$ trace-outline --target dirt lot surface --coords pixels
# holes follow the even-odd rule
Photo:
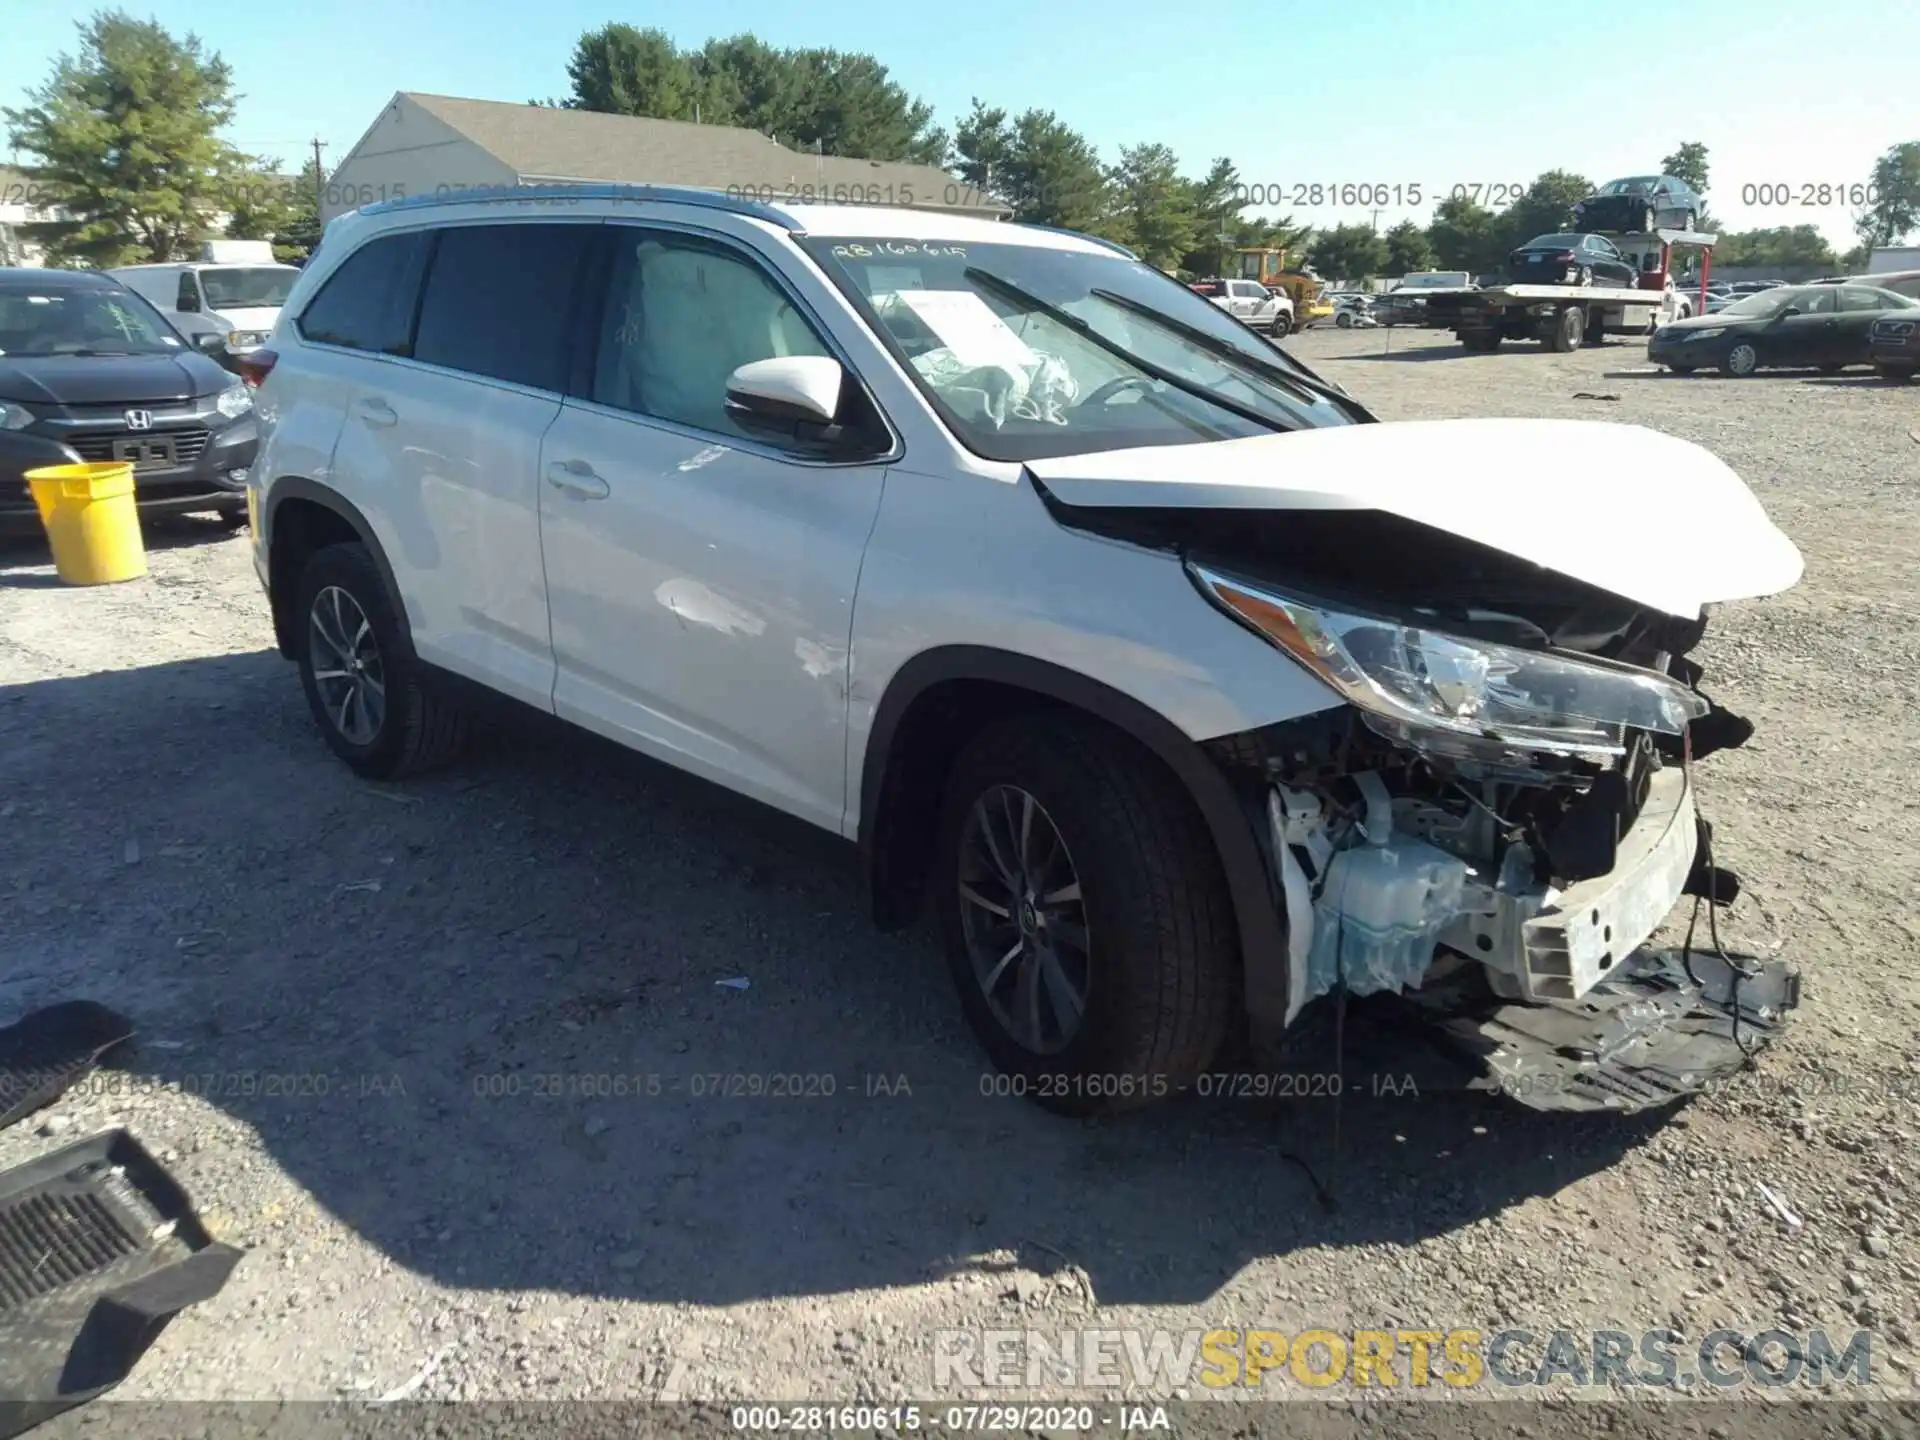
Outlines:
[[[190,520],[154,530],[150,580],[87,592],[61,588],[37,545],[0,545],[0,1023],[37,1004],[86,995],[136,1018],[139,1046],[53,1109],[0,1137],[6,1164],[109,1124],[127,1124],[176,1171],[220,1234],[249,1250],[221,1296],[182,1315],[118,1394],[124,1398],[313,1399],[384,1395],[430,1366],[420,1398],[934,1399],[936,1332],[962,1330],[1618,1329],[1872,1331],[1875,1389],[1913,1399],[1920,1297],[1920,1070],[1915,767],[1920,764],[1920,393],[1866,376],[1663,377],[1631,341],[1557,357],[1526,347],[1470,358],[1441,336],[1315,332],[1292,343],[1390,419],[1513,414],[1639,422],[1704,444],[1735,467],[1806,554],[1806,580],[1782,598],[1729,607],[1705,642],[1706,689],[1760,726],[1754,742],[1699,771],[1717,855],[1747,880],[1726,938],[1800,963],[1807,987],[1798,1025],[1748,1074],[1677,1114],[1630,1119],[1541,1116],[1479,1095],[1353,1096],[1332,1104],[1188,1101],[1114,1121],[1071,1123],[992,1094],[929,937],[879,937],[864,920],[852,852],[716,791],[544,721],[514,726],[453,772],[384,790],[359,782],[324,750],[271,633],[243,540]],[[800,1096],[729,1095],[732,1076],[793,1076]],[[1330,1180],[1339,1209],[1323,1208],[1295,1153]],[[1256,1395],[1309,1394],[1280,1372]],[[996,1396],[1088,1394],[1049,1383]],[[1764,1183],[1800,1223],[1776,1218]]]

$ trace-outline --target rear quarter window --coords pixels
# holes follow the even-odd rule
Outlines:
[[[543,390],[563,391],[568,359],[569,322],[576,279],[585,269],[591,244],[601,228],[596,224],[518,223],[453,227],[440,231],[424,286],[412,359]]]
[[[382,354],[408,356],[411,350],[414,314],[430,236],[417,231],[378,236],[352,253],[324,283],[295,323],[303,340]]]

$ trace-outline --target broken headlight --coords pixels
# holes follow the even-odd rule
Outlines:
[[[1189,574],[1217,605],[1294,658],[1389,732],[1425,730],[1500,742],[1503,746],[1562,755],[1602,758],[1623,754],[1623,728],[1678,734],[1710,708],[1699,695],[1665,675],[1603,660],[1521,648],[1442,633],[1392,619],[1349,612],[1283,595],[1192,565]]]

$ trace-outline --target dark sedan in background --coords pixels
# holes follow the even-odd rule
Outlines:
[[[1603,236],[1584,233],[1559,233],[1537,236],[1509,254],[1506,275],[1513,283],[1637,288],[1640,270]]]
[[[1911,381],[1920,369],[1920,315],[1901,313],[1877,316],[1869,334],[1870,357],[1881,374],[1890,380]]]
[[[1693,230],[1703,207],[1701,197],[1684,181],[1676,177],[1663,175],[1634,177],[1610,181],[1574,206],[1573,222],[1584,230],[1617,233],[1647,233],[1659,228]]]
[[[259,444],[250,391],[242,381],[185,343],[150,304],[111,278],[93,273],[40,269],[0,269],[0,532],[40,527],[24,474],[28,469],[70,463],[123,460],[133,462],[136,502],[143,513],[215,512],[237,523],[246,518],[245,477]]]
[[[1864,285],[1811,285],[1777,287],[1749,295],[1712,314],[1670,324],[1657,329],[1648,344],[1648,359],[1680,374],[1711,366],[1733,376],[1746,376],[1763,367],[1814,368],[1827,372],[1875,361],[1869,340],[1879,320],[1920,317],[1920,304],[1894,292]]]

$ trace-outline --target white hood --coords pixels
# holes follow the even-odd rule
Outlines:
[[[1804,564],[1796,547],[1769,519],[1746,484],[1722,461],[1696,444],[1635,425],[1536,419],[1462,419],[1329,427],[1204,444],[1113,451],[1032,461],[1027,469],[1067,506],[1384,511],[1493,548],[1671,615],[1696,619],[1707,604],[1777,593],[1797,583]]]
[[[263,306],[259,307],[232,307],[219,310],[217,314],[229,330],[271,333],[280,313],[280,307]]]

